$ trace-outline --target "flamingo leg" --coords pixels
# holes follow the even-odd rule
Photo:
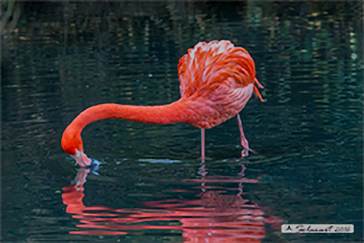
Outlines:
[[[249,143],[244,134],[242,123],[241,119],[239,114],[237,114],[237,118],[240,132],[241,136],[241,144],[243,147],[242,153],[242,157],[245,157],[249,155],[249,151],[256,153],[256,152],[249,148]]]
[[[203,127],[201,130],[201,160],[203,164],[205,161],[205,130]]]
[[[201,164],[200,170],[199,168],[198,174],[202,175],[201,176],[202,181],[201,185],[201,189],[204,193],[206,191],[205,186],[205,178],[207,174],[207,171],[205,167],[205,163],[203,161]]]

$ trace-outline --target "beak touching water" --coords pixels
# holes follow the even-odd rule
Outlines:
[[[93,164],[92,163],[93,160],[87,157],[87,155],[82,151],[80,151],[76,149],[76,154],[77,155],[71,156],[75,159],[77,164],[78,164],[82,167],[89,167]]]

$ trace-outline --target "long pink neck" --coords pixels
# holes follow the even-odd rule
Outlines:
[[[138,106],[128,105],[112,104],[114,103],[96,105],[89,108],[84,111],[77,116],[69,126],[76,128],[81,132],[84,127],[93,122],[105,119],[121,119],[139,122],[157,124],[167,124],[181,122],[187,122],[189,115],[184,104],[180,100],[170,104],[157,106]]]

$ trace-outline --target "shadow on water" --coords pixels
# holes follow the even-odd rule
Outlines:
[[[144,208],[120,208],[116,209],[102,206],[86,206],[84,198],[86,191],[84,187],[90,169],[80,168],[75,179],[69,186],[63,187],[62,199],[64,204],[67,205],[66,212],[79,222],[76,226],[78,230],[71,230],[68,234],[83,235],[134,235],[155,234],[154,231],[167,236],[181,233],[185,242],[236,242],[240,241],[259,242],[265,238],[267,224],[275,230],[279,229],[284,220],[268,214],[264,208],[244,197],[245,194],[243,190],[244,184],[251,183],[262,183],[257,179],[248,179],[244,177],[246,168],[243,162],[238,162],[241,170],[236,176],[214,175],[209,177],[205,164],[201,165],[198,173],[201,178],[191,179],[182,179],[181,183],[190,182],[189,187],[199,191],[192,200],[178,199],[189,190],[173,189],[172,191],[178,193],[178,197],[173,199],[150,201],[140,201]],[[223,186],[229,184],[229,187]]]

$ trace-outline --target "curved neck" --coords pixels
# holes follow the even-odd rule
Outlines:
[[[70,132],[77,133],[81,133],[84,127],[93,122],[105,119],[121,119],[139,122],[158,124],[166,124],[180,122],[187,122],[189,115],[188,110],[184,104],[179,100],[170,104],[157,106],[143,106],[123,105],[110,103],[106,104],[102,104],[93,106],[87,109],[78,115],[66,129]]]

